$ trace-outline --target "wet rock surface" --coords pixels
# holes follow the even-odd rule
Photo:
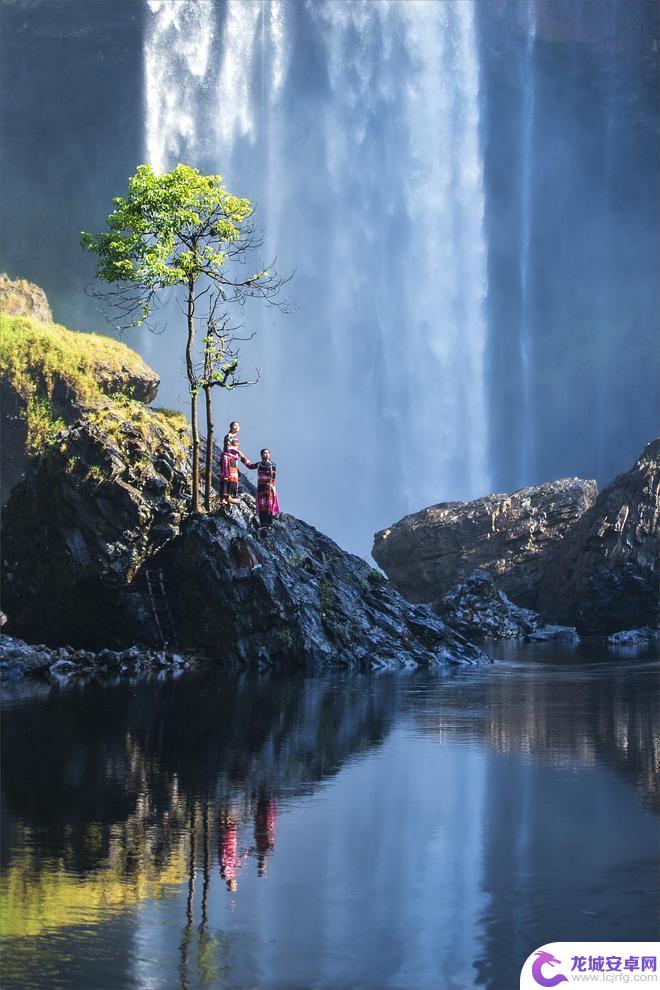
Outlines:
[[[541,583],[549,562],[558,550],[565,535],[597,498],[596,482],[572,478],[527,488],[505,495],[491,495],[469,502],[441,503],[405,517],[391,527],[376,534],[372,554],[397,589],[408,599],[415,602],[436,601],[477,569],[488,570],[499,587],[515,604],[537,610]]]
[[[654,645],[660,643],[660,629],[647,626],[637,629],[622,630],[608,636],[608,642],[611,646],[620,647],[629,647],[635,649]]]
[[[660,616],[659,522],[660,518],[660,438],[648,444],[631,470],[620,475],[600,493],[595,503],[580,519],[554,559],[550,561],[542,584],[539,606],[542,613],[551,621],[576,625],[578,632],[585,634],[607,634],[643,626],[658,627]]]
[[[337,665],[365,667],[485,663],[490,658],[447,625],[426,606],[410,606],[382,575],[360,558],[342,551],[333,541],[294,516],[282,515],[269,531],[258,534],[254,526],[254,499],[245,493],[231,509],[185,521],[180,535],[153,562],[163,570],[180,641],[234,661],[283,666],[301,666],[317,669]]]
[[[532,610],[515,605],[498,586],[489,572],[477,570],[469,576],[465,582],[461,582],[434,604],[434,610],[450,626],[470,639],[522,639],[540,641],[552,639],[577,640],[575,628],[544,625],[540,615]]]
[[[502,591],[497,588],[491,575],[485,571],[477,570],[470,575],[465,582],[460,583],[434,604],[434,611],[451,626],[471,638],[475,637],[513,639],[521,638],[534,631],[538,624],[538,614],[530,610],[514,605]]]

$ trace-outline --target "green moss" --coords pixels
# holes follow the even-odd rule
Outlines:
[[[324,578],[319,584],[319,599],[323,616],[337,607],[337,597],[336,592],[329,580]]]
[[[41,395],[51,402],[64,401],[80,409],[93,407],[108,400],[101,385],[124,380],[131,374],[142,375],[148,370],[140,356],[125,345],[105,336],[71,331],[57,324],[43,324],[23,316],[0,315],[0,371],[26,403],[35,395]]]
[[[174,429],[180,433],[188,433],[190,429],[188,422],[184,414],[179,410],[162,407],[151,407],[152,412],[163,419]]]
[[[34,395],[27,400],[27,415],[28,431],[26,443],[26,450],[29,455],[37,455],[42,454],[53,445],[58,435],[65,427],[64,421],[55,415],[49,399]]]
[[[180,467],[184,469],[187,461],[189,445],[189,430],[173,425],[168,418],[137,401],[122,402],[118,405],[106,398],[106,404],[87,415],[88,420],[98,429],[101,434],[117,448],[125,462],[140,474],[150,473],[154,459],[167,448],[179,461]]]
[[[97,465],[93,465],[89,470],[87,474],[87,480],[91,482],[96,485],[100,484],[104,479],[103,473]]]
[[[126,346],[108,337],[70,331],[58,325],[40,323],[27,317],[1,315],[0,320],[0,378],[17,393],[28,428],[27,450],[30,455],[42,455],[52,449],[59,432],[81,416],[87,419],[120,453],[125,462],[140,474],[149,473],[153,459],[167,448],[185,471],[190,443],[190,431],[185,417],[176,410],[152,409],[134,398],[130,378],[148,378],[149,370],[140,357]],[[100,478],[88,475],[89,480],[98,482]]]

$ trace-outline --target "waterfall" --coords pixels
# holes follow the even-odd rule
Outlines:
[[[270,310],[248,310],[248,319],[262,331],[246,361],[263,366],[261,386],[232,397],[231,415],[240,416],[251,452],[268,442],[280,467],[284,504],[360,552],[369,551],[372,531],[421,506],[446,499],[471,498],[488,490],[484,352],[487,281],[479,80],[474,4],[465,0],[322,0],[303,4],[290,0],[148,0],[145,51],[145,158],[160,170],[182,161],[222,174],[229,189],[254,200],[265,232],[265,260],[277,254],[279,270],[297,269],[289,291],[296,306],[288,316],[275,318]],[[221,420],[230,418],[225,397]]]
[[[520,197],[520,249],[519,253],[520,305],[520,331],[519,335],[522,399],[522,411],[518,461],[519,467],[517,483],[521,486],[529,483],[534,459],[535,433],[534,427],[535,407],[533,388],[533,373],[534,363],[530,271],[532,224],[532,192],[534,164],[533,159],[536,74],[534,68],[534,52],[536,19],[535,0],[527,0],[523,25],[526,39],[521,73],[520,90],[522,95],[520,152],[521,172]]]
[[[214,36],[214,0],[147,0],[150,16],[144,50],[145,104],[145,150],[147,161],[158,171],[163,171],[175,164],[181,156],[195,154],[199,145],[200,86],[206,74]]]

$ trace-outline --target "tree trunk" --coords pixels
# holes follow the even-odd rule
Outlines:
[[[211,388],[208,386],[204,388],[205,393],[206,415],[206,449],[205,472],[205,490],[204,495],[206,512],[210,512],[211,507],[212,479],[213,454],[214,446],[214,428],[211,395]]]
[[[200,514],[199,483],[199,469],[200,465],[199,450],[199,436],[197,414],[197,384],[194,371],[193,358],[193,343],[195,334],[194,317],[194,307],[195,303],[194,294],[195,285],[194,278],[190,276],[188,282],[188,299],[187,316],[188,332],[186,352],[186,370],[190,388],[191,404],[192,461],[192,514]]]

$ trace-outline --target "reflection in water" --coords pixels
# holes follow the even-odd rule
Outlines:
[[[484,671],[306,678],[211,673],[108,687],[98,684],[14,697],[4,714],[2,930],[6,938],[4,986],[169,988],[175,971],[182,988],[253,984],[263,986],[352,984],[509,990],[527,954],[541,943],[566,937],[654,937],[659,913],[647,880],[657,851],[658,769],[657,665],[641,658],[596,660],[583,653],[563,656],[546,647],[520,657],[503,649],[499,662]]]

